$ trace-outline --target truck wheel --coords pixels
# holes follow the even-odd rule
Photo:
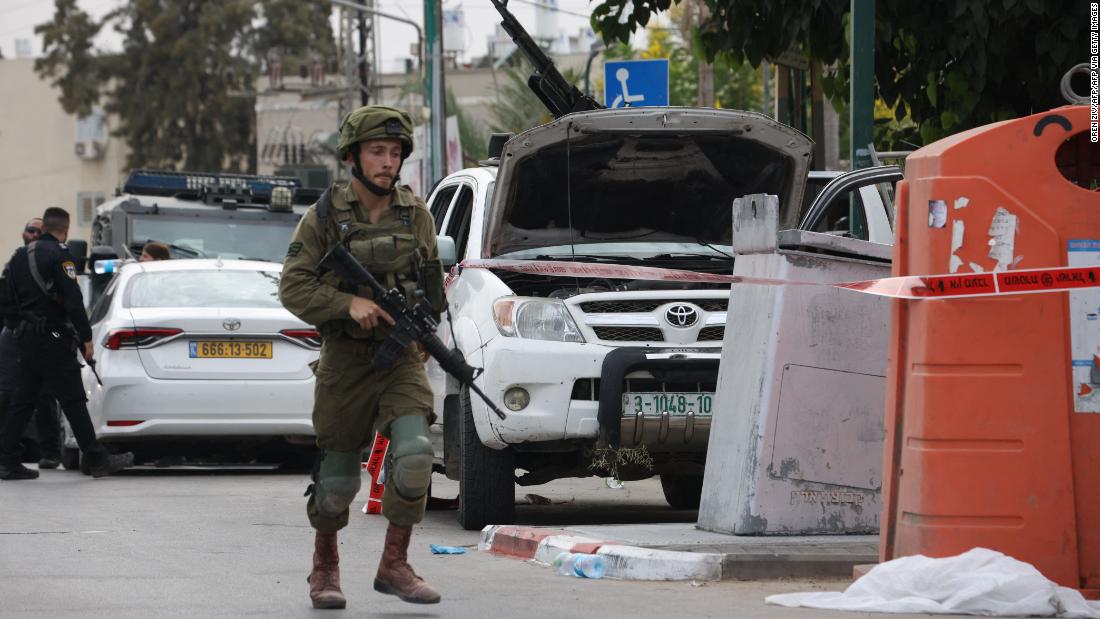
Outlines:
[[[62,465],[67,470],[74,471],[80,469],[81,454],[79,448],[74,448],[64,447],[62,454]]]
[[[460,503],[457,516],[460,524],[465,530],[479,530],[488,524],[513,524],[515,517],[514,499],[515,495],[515,471],[514,454],[510,449],[496,450],[484,446],[479,439],[472,417],[469,390],[463,389],[461,396],[461,437],[462,445],[459,471]]]
[[[660,476],[663,493],[669,505],[675,509],[699,509],[703,482],[703,475],[677,475],[667,474]]]

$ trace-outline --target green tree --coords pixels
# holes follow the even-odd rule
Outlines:
[[[996,0],[956,0],[931,4],[898,0],[876,1],[875,68],[877,95],[900,122],[909,117],[924,144],[959,130],[1060,106],[1059,80],[1065,71],[1082,60],[1088,49],[1087,6],[1067,0]],[[786,50],[797,49],[828,67],[824,87],[827,95],[839,102],[847,101],[849,72],[847,32],[849,0],[811,0],[807,2],[756,0],[704,0],[710,15],[699,27],[698,38],[708,58],[723,57],[757,66],[764,59],[775,59]],[[669,10],[675,0],[601,0],[592,13],[592,25],[608,41],[625,41],[636,28],[645,26],[654,13]]]
[[[699,106],[698,81],[700,57],[672,37],[672,30],[665,28],[648,28],[648,44],[646,50],[636,51],[624,42],[609,46],[604,56],[609,60],[631,59],[635,58],[650,59],[669,58],[669,103],[673,106]],[[717,58],[713,66],[715,97],[716,106],[751,111],[763,111],[763,93],[759,73],[747,64],[726,58]],[[678,16],[673,12],[673,24],[679,28]],[[601,80],[597,85],[597,91],[602,91],[603,85]]]
[[[328,60],[336,54],[328,18],[331,8],[326,0],[308,4],[294,0],[227,0],[219,3],[200,0],[128,0],[97,23],[76,6],[76,0],[55,0],[54,19],[35,28],[43,37],[45,55],[34,63],[37,72],[61,90],[60,101],[66,112],[83,115],[99,104],[120,120],[112,134],[123,139],[130,149],[128,166],[215,171],[255,169],[254,85],[270,50],[278,49],[284,67],[294,66],[294,61],[318,55]],[[123,37],[121,53],[97,53],[92,46],[93,38],[105,27],[111,27]]]
[[[446,88],[445,117],[455,116],[458,123],[464,166],[472,166],[487,157],[487,148],[488,136],[478,120],[474,118],[459,104],[453,91]],[[398,104],[412,109],[414,99],[421,102],[425,88],[423,80],[418,76],[412,75],[402,86],[398,96]],[[426,119],[414,117],[412,122],[419,124]],[[418,149],[425,145],[417,145]]]

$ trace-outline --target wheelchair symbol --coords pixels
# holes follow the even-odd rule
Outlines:
[[[633,103],[643,102],[645,99],[645,94],[634,95],[630,95],[627,83],[629,76],[629,72],[627,68],[623,67],[618,69],[615,74],[616,80],[621,84],[621,93],[613,101],[610,108],[629,107]]]

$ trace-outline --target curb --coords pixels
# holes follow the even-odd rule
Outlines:
[[[488,525],[482,531],[478,550],[492,554],[534,561],[548,565],[562,552],[597,554],[606,557],[608,565],[606,577],[623,580],[671,581],[678,580],[716,581],[722,578],[723,554],[662,550],[630,546],[570,534],[561,530],[503,525]]]

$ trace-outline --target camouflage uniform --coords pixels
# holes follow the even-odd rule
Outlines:
[[[354,297],[373,298],[372,290],[344,283],[332,272],[319,266],[324,254],[337,243],[344,243],[350,252],[386,289],[402,289],[409,303],[417,302],[421,292],[436,313],[443,307],[442,269],[437,253],[434,222],[424,203],[407,187],[381,187],[371,182],[361,170],[360,144],[379,139],[399,139],[402,162],[412,150],[412,125],[407,115],[393,108],[373,106],[355,110],[342,121],[338,156],[352,154],[353,176],[363,188],[389,203],[374,224],[356,192],[354,182],[337,182],[302,218],[289,245],[278,292],[284,306],[301,319],[318,327],[323,339],[320,357],[314,368],[316,378],[313,423],[322,456],[308,492],[307,514],[316,533],[313,567],[308,580],[314,608],[343,608],[347,602],[340,588],[336,533],[348,524],[350,506],[361,486],[360,462],[376,431],[391,439],[382,512],[390,523],[374,589],[414,603],[436,603],[441,596],[414,573],[406,561],[412,526],[423,518],[431,475],[433,453],[428,428],[431,420],[433,396],[415,344],[405,349],[387,370],[373,368],[374,357],[392,328],[383,321],[374,329],[363,329],[349,314]],[[395,156],[390,150],[384,155],[371,154],[374,162]]]
[[[411,295],[419,279],[434,290],[424,292],[432,301],[442,299],[442,273],[436,249],[434,223],[423,202],[407,187],[400,187],[393,193],[393,204],[376,225],[370,223],[349,183],[335,183],[331,193],[331,209],[327,223],[319,219],[316,205],[310,208],[299,224],[289,248],[280,283],[280,297],[285,307],[304,321],[318,326],[324,341],[317,366],[313,420],[318,446],[328,452],[360,452],[370,446],[375,430],[387,434],[391,421],[403,415],[431,416],[433,400],[426,373],[414,346],[408,347],[389,371],[375,371],[371,365],[374,353],[390,331],[388,323],[366,331],[348,316],[352,295],[371,298],[371,290],[364,288],[353,292],[331,272],[320,273],[318,263],[331,246],[341,238],[350,237],[349,250],[385,287],[402,286]],[[383,502],[383,513],[390,521],[407,526],[422,520],[426,497],[410,503],[395,494],[389,483]],[[326,518],[318,513],[312,496],[308,508],[312,526],[322,532],[333,532],[347,525],[348,511],[336,518]]]

